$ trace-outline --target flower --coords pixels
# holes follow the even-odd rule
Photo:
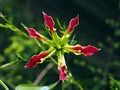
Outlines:
[[[52,51],[47,51],[45,52],[41,52],[40,54],[32,56],[28,63],[23,67],[28,68],[36,67],[37,65],[38,64],[43,62],[44,58],[48,56]]]
[[[51,16],[49,16],[44,12],[43,11],[43,15],[46,26],[48,27],[51,32],[54,32],[55,30],[54,26],[54,22]]]
[[[45,44],[50,48],[46,51],[43,51],[41,52],[37,55],[33,55],[28,62],[24,67],[27,68],[32,68],[38,66],[36,65],[41,63],[52,56],[52,57],[57,56],[58,58],[58,62],[57,62],[59,73],[60,71],[59,76],[60,80],[65,81],[67,77],[67,67],[64,54],[66,53],[70,53],[71,52],[75,54],[75,55],[79,55],[83,54],[85,56],[90,56],[94,54],[99,51],[100,51],[100,49],[94,46],[90,45],[86,46],[77,45],[71,46],[73,45],[69,45],[68,40],[69,42],[69,38],[73,32],[75,28],[79,23],[79,15],[78,15],[74,18],[70,20],[67,30],[63,33],[62,34],[64,35],[60,36],[58,35],[56,30],[54,26],[55,26],[55,24],[52,17],[43,12],[43,15],[45,24],[48,28],[48,29],[51,33],[51,39],[48,38],[39,33],[33,28],[29,28],[25,26],[25,29],[29,32],[29,36],[33,38],[37,39],[43,42],[45,42]]]
[[[37,39],[41,39],[42,37],[42,35],[37,32],[36,31],[34,28],[27,28],[25,29],[29,32],[29,36]]]
[[[89,45],[87,46],[76,45],[74,46],[68,46],[68,48],[71,48],[69,49],[74,50],[73,54],[74,53],[77,55],[83,54],[85,56],[90,56],[99,51],[101,50],[99,49],[94,46]]]
[[[67,34],[68,34],[72,33],[74,29],[79,23],[79,15],[76,16],[76,17],[70,20],[69,25],[67,29]]]

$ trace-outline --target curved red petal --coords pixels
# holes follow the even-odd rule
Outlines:
[[[47,56],[50,52],[41,52],[40,54],[32,56],[30,60],[24,67],[27,68],[31,68],[37,66],[37,64],[41,62],[41,59]]]
[[[50,16],[43,12],[43,15],[46,26],[50,29],[51,32],[54,32],[55,31],[54,26],[54,22],[51,16]]]
[[[99,49],[95,47],[90,45],[86,46],[83,46],[77,45],[73,47],[73,49],[78,51],[78,50],[82,51],[80,53],[85,55],[86,56],[90,56],[99,51],[101,49]]]
[[[79,15],[74,18],[70,20],[68,28],[68,33],[71,33],[74,29],[79,23]]]
[[[64,81],[65,80],[67,75],[66,74],[66,66],[61,66],[60,69],[60,75],[59,76],[60,80]]]
[[[41,35],[33,28],[27,28],[28,33],[29,31],[29,36],[32,37],[39,39],[41,38]]]

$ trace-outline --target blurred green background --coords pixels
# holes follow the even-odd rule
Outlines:
[[[84,45],[93,45],[97,47],[101,48],[101,51],[94,55],[90,57],[78,56],[71,54],[66,54],[66,59],[68,68],[71,72],[74,78],[82,85],[85,90],[117,90],[116,87],[118,88],[119,86],[113,84],[110,76],[117,80],[120,80],[120,24],[120,1],[118,0],[62,0],[0,0],[0,10],[14,25],[18,27],[22,30],[27,33],[19,23],[23,23],[29,27],[34,27],[38,32],[48,35],[44,31],[43,25],[44,19],[43,21],[42,11],[46,12],[46,13],[54,18],[55,22],[57,17],[61,22],[67,26],[71,18],[76,17],[79,13],[80,19],[80,23],[77,27],[73,35],[79,44]],[[8,29],[0,28],[0,66],[18,59],[17,54],[21,55],[23,57],[27,60],[34,54],[38,54],[41,50],[32,40],[20,35]],[[25,62],[23,60],[2,69],[0,69],[0,78],[6,83],[10,90],[14,90],[15,86],[22,83],[33,83],[36,78],[39,74],[46,66],[50,62],[46,62],[33,69],[27,69],[29,70],[24,69]],[[56,81],[59,79],[59,73],[55,65],[45,76],[38,85],[47,85]],[[65,90],[80,90],[74,85],[69,85]],[[61,88],[61,84],[56,86],[55,90]],[[0,19],[0,24],[5,22],[1,19]],[[0,85],[0,90],[5,90],[1,87]]]

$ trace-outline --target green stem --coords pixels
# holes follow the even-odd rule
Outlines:
[[[63,30],[63,28],[58,18],[57,20],[56,18],[57,22],[57,23],[60,29]]]
[[[56,31],[52,33],[52,38],[54,42],[58,49],[60,49],[61,48],[60,43],[60,38],[57,33]]]
[[[62,90],[66,89],[64,87],[64,82],[62,82]]]
[[[1,66],[0,65],[0,69],[2,69],[11,65],[19,61],[17,60],[15,61],[13,61],[8,63]]]
[[[0,80],[0,84],[4,87],[5,90],[9,90],[9,89],[2,80]]]
[[[10,24],[12,24],[9,20],[8,21],[2,13],[0,13],[0,17],[6,22]]]
[[[78,85],[78,87],[80,90],[84,90],[80,84],[73,78],[72,77],[73,81],[73,85],[74,83],[77,87]]]
[[[28,37],[27,34],[26,34],[23,32],[18,28],[14,25],[8,20],[7,20],[3,14],[1,13],[0,12],[0,17],[7,23],[3,26],[7,26],[5,27],[10,29],[11,30],[12,30],[16,32],[19,32],[20,33],[26,37]]]
[[[52,57],[50,57],[51,60],[57,65],[58,65],[57,61]]]

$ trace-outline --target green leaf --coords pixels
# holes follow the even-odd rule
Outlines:
[[[116,85],[117,86],[120,88],[120,81],[115,79],[112,77],[110,77],[110,78],[112,82],[112,84]]]
[[[59,82],[59,79],[58,81],[54,83],[47,86],[37,86],[29,84],[21,84],[16,87],[15,90],[50,90],[54,88]]]
[[[47,86],[43,86],[43,87],[36,86],[25,84],[20,84],[22,85],[18,85],[15,89],[16,90],[49,90]]]

